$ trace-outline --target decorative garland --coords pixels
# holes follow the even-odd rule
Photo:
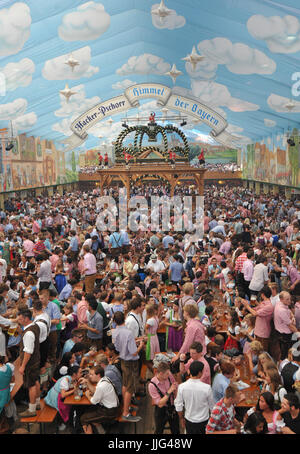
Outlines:
[[[166,125],[165,127],[165,131],[167,132],[171,132],[171,131],[175,132],[182,138],[184,145],[184,149],[180,148],[182,147],[177,146],[172,149],[172,151],[176,152],[176,151],[181,154],[181,153],[187,158],[189,157],[190,147],[189,149],[188,141],[184,133],[178,128],[172,125]]]
[[[154,128],[154,132],[157,134],[161,133],[163,138],[163,142],[164,150],[159,149],[161,148],[148,146],[146,147],[142,147],[142,142],[145,134],[149,135],[151,133],[149,127],[144,125],[137,125],[124,129],[119,135],[116,141],[115,150],[117,158],[123,158],[124,151],[126,151],[134,157],[138,158],[137,157],[145,151],[150,150],[154,151],[158,151],[162,154],[167,162],[169,158],[169,151],[167,133],[173,131],[179,135],[183,139],[184,148],[177,146],[172,148],[172,152],[173,151],[178,154],[183,156],[188,159],[189,155],[189,148],[188,141],[186,137],[182,131],[178,128],[172,125],[167,125],[164,127],[160,125],[155,124]],[[135,131],[135,134],[133,148],[129,147],[123,147],[123,142],[127,135]]]

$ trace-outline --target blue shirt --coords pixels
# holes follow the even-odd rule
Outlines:
[[[162,239],[162,242],[165,249],[169,248],[170,243],[171,244],[174,244],[174,238],[172,236],[168,235],[166,236]]]
[[[215,220],[213,220],[209,222],[209,226],[210,230],[211,230],[218,225],[218,222]]]
[[[8,233],[9,231],[13,231],[14,229],[13,225],[10,223],[8,223],[5,227],[4,229],[5,233]]]
[[[225,229],[224,231],[224,226],[222,225],[218,225],[211,229],[211,231],[215,233],[220,233],[224,236],[226,236]]]
[[[50,251],[52,251],[52,247],[49,239],[47,237],[46,240],[44,242],[45,247]]]
[[[115,232],[111,234],[109,238],[109,243],[113,249],[116,248],[123,246],[123,239],[120,233],[119,232]]]
[[[121,231],[121,236],[123,243],[123,245],[129,245],[130,243],[130,241],[129,236],[127,231]]]
[[[46,308],[45,307],[45,311],[50,317],[51,321],[55,319],[61,319],[61,314],[57,305],[53,302],[49,302]],[[56,325],[51,325],[50,332],[56,331],[57,328]]]
[[[70,243],[70,247],[71,251],[76,252],[78,251],[78,241],[76,237],[77,236],[73,236],[71,239]]]
[[[122,395],[122,378],[121,374],[119,370],[116,366],[110,364],[106,366],[105,371],[105,376],[106,376],[112,381],[116,388],[118,396]]]
[[[116,350],[119,352],[120,359],[127,361],[139,360],[139,355],[134,355],[137,350],[135,339],[131,331],[125,326],[118,326],[113,334],[113,338]]]
[[[59,300],[63,301],[68,299],[72,292],[72,287],[68,282],[63,288],[60,294],[59,295]]]
[[[170,266],[171,276],[171,280],[177,282],[181,281],[182,277],[183,266],[181,262],[175,261]]]
[[[226,389],[230,383],[230,379],[226,377],[222,374],[218,373],[214,378],[212,386],[213,396],[215,403],[216,403],[223,398],[224,398]]]
[[[75,344],[75,343],[72,339],[68,339],[64,344],[64,346],[62,352],[62,356],[66,353],[71,351],[73,347]]]
[[[97,330],[100,333],[95,333],[90,331],[89,329],[87,332],[87,336],[89,339],[93,339],[97,340],[98,339],[102,339],[103,335],[103,318],[100,313],[96,311],[92,316],[89,312],[87,312],[87,316],[88,326]]]

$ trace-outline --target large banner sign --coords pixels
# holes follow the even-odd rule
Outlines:
[[[215,140],[219,142],[223,145],[231,146],[235,138],[225,131],[228,124],[226,120],[217,112],[202,103],[177,94],[173,94],[170,88],[160,84],[152,83],[142,83],[130,87],[125,90],[124,94],[98,104],[80,116],[71,124],[72,136],[62,142],[69,146],[63,151],[68,151],[81,145],[88,137],[87,131],[98,122],[111,116],[139,106],[139,101],[143,99],[150,98],[157,99],[158,106],[181,112],[186,115],[204,123],[211,128],[211,134]]]

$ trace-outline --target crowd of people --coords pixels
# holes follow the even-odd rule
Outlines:
[[[205,166],[205,167],[207,171],[226,172],[230,171],[231,172],[236,172],[241,170],[241,168],[238,164],[234,162],[224,163],[211,163],[206,161]]]
[[[15,431],[21,420],[35,416],[41,405],[41,399],[59,412],[59,431],[99,433],[119,416],[123,421],[138,423],[141,419],[137,405],[143,406],[148,395],[154,406],[154,433],[162,434],[168,421],[172,434],[261,433],[300,434],[300,350],[298,346],[300,329],[300,203],[277,195],[257,195],[241,186],[210,187],[205,188],[204,236],[195,241],[171,228],[167,231],[102,231],[97,220],[100,213],[97,190],[26,199],[12,198],[0,213],[0,431]],[[248,378],[258,386],[257,402],[249,409],[238,404],[244,400],[245,384],[241,381],[238,366],[241,361],[248,363]],[[147,185],[132,189],[132,194],[168,194],[168,187]],[[74,408],[64,402],[69,395],[79,399],[83,392],[90,404]],[[18,372],[23,383],[16,394],[11,383]],[[193,194],[191,187],[182,185],[176,189],[178,195]],[[228,325],[225,330],[219,324],[221,305]],[[105,193],[118,198],[118,192],[111,187]],[[141,371],[146,368],[148,373],[143,377]]]

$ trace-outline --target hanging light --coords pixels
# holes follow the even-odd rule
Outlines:
[[[293,137],[289,137],[291,138],[287,139],[287,143],[291,146],[295,146],[295,142]]]
[[[10,143],[7,144],[5,148],[7,152],[8,151],[9,151],[13,149],[14,148],[14,144],[11,140]],[[13,132],[13,125],[12,121],[10,121],[11,127],[11,136],[14,137]]]
[[[9,151],[13,149],[14,148],[14,144],[12,142],[8,144],[7,144],[5,148],[7,152],[8,151]]]

